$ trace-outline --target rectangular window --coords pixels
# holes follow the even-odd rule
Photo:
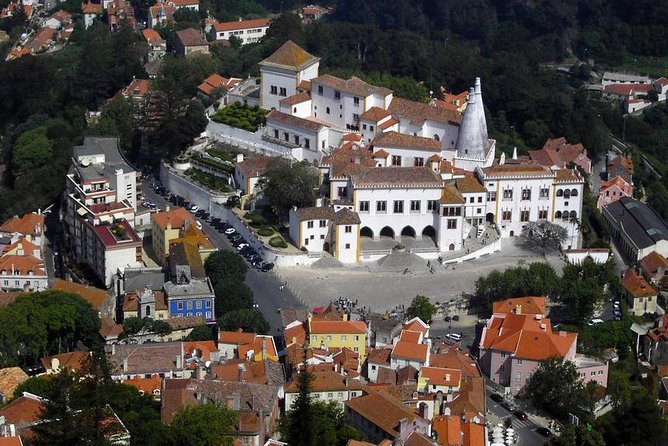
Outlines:
[[[392,155],[391,161],[391,165],[394,166],[401,166],[402,157],[397,155]]]
[[[183,302],[177,302],[177,309],[179,310],[183,310]]]
[[[439,205],[438,200],[428,200],[427,203],[427,209],[428,211],[437,212],[438,210]]]
[[[207,309],[208,308],[211,308],[212,304],[211,300],[207,300],[205,305]]]
[[[522,359],[518,359],[517,362],[518,365],[521,365],[522,363]]]
[[[548,216],[547,210],[539,210],[538,215],[538,219],[541,220],[547,220],[547,214]]]
[[[540,188],[539,191],[539,198],[542,199],[547,199],[549,196],[549,188]]]
[[[354,341],[359,341],[359,339],[360,339],[358,335],[355,335],[354,337]]]
[[[320,220],[319,223],[319,227],[321,228],[325,228],[326,226],[326,220]]]
[[[190,310],[193,308],[192,303],[192,301],[188,301],[187,304],[187,309]]]
[[[367,125],[365,124],[362,125],[363,130],[367,130]]]
[[[520,221],[523,222],[528,222],[529,220],[529,210],[522,210],[520,213]]]
[[[327,393],[327,398],[332,399],[333,397],[333,393]]]
[[[212,313],[209,311],[210,312],[206,312],[206,319],[211,319],[212,317]]]
[[[356,124],[358,122],[360,118],[359,114],[353,114],[353,120]]]
[[[352,226],[350,225],[346,225],[345,228],[345,233],[352,233]]]
[[[312,228],[314,227],[314,221],[308,221],[307,224],[307,228],[311,229]]]
[[[531,189],[522,189],[521,194],[521,199],[526,201],[527,200],[531,200]]]
[[[287,143],[289,140],[289,133],[285,132],[284,133],[284,139]]]
[[[487,201],[494,202],[496,201],[496,192],[488,192],[487,195]]]
[[[354,97],[353,100],[355,106],[359,106],[360,102],[360,98],[358,97]]]
[[[471,204],[475,202],[475,197],[470,197],[469,199],[469,203],[471,203]]]
[[[323,234],[321,234],[320,237],[321,240],[324,240],[325,239],[325,235]]]
[[[510,221],[512,218],[512,211],[502,211],[502,220],[505,221]]]
[[[202,301],[197,301],[196,304],[196,308],[198,309],[202,309]]]
[[[275,129],[274,130],[274,136],[277,140],[279,137],[279,130]]]
[[[348,249],[346,250],[350,249],[350,244],[348,243],[346,244],[345,245],[345,249]]]
[[[402,214],[403,212],[403,203],[405,203],[401,200],[394,200],[393,205],[393,213],[398,214]]]
[[[276,86],[271,86],[270,89],[270,93],[275,95],[278,94],[278,87]]]
[[[340,100],[341,96],[341,92],[337,90],[334,93],[334,95],[335,99]]]
[[[503,191],[503,199],[506,200],[512,200],[513,196],[513,190],[511,189],[507,189]]]
[[[369,212],[369,201],[361,201],[359,205],[359,211],[362,212]]]
[[[285,87],[281,87],[279,93],[280,96],[287,96],[287,91]]]
[[[422,157],[418,157],[414,158],[414,166],[418,167],[423,166],[424,166],[424,158]]]
[[[298,135],[294,135],[294,143],[297,145],[301,144],[300,143],[300,139]]]
[[[347,341],[347,337],[346,335],[342,335],[341,338],[341,339],[343,342]]]
[[[317,335],[313,335],[312,338],[313,341],[317,341]]]
[[[371,126],[370,124],[369,129],[370,131],[374,131],[374,126]]]
[[[326,339],[327,341],[331,341],[331,336],[327,336]]]
[[[411,200],[410,204],[410,208],[411,212],[415,213],[419,213],[420,211],[421,205],[421,201],[419,200]]]
[[[308,237],[307,239],[306,237],[304,240],[304,245],[308,245],[309,241]]]
[[[447,228],[450,229],[456,229],[457,227],[457,220],[455,219],[448,219],[447,222]]]
[[[304,146],[306,149],[310,149],[310,140],[309,138],[305,138],[304,141]]]
[[[385,201],[377,201],[376,204],[376,211],[379,213],[385,213],[387,212],[386,207],[387,202]]]
[[[319,85],[318,88],[318,93],[319,95],[323,95],[323,86]]]

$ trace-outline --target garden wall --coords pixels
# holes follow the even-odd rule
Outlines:
[[[292,153],[290,148],[262,139],[262,127],[254,133],[223,124],[210,121],[206,129],[206,133],[209,139],[219,141],[236,147],[255,152],[273,156],[278,156],[291,157]]]

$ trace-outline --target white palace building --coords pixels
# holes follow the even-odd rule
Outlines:
[[[344,79],[318,73],[319,59],[289,41],[261,63],[262,81],[261,106],[271,110],[267,118],[264,137],[292,148],[297,157],[318,163],[324,183],[329,185],[329,198],[319,207],[292,210],[290,214],[290,235],[297,247],[313,252],[328,251],[342,263],[355,263],[368,258],[363,251],[377,242],[400,244],[409,239],[426,248],[415,252],[431,258],[467,249],[468,241],[488,236],[489,230],[497,237],[517,237],[528,222],[548,221],[565,227],[569,232],[563,248],[579,248],[581,243],[577,222],[581,218],[584,180],[577,170],[558,166],[547,166],[526,160],[495,158],[495,140],[488,138],[480,78],[476,79],[465,104],[453,104],[441,99],[423,103],[395,97],[390,89],[370,85],[358,78]]]

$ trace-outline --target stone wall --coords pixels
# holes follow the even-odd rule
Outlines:
[[[210,121],[206,129],[206,134],[209,139],[222,142],[243,149],[267,155],[291,157],[293,151],[288,147],[263,139],[262,136],[263,129],[259,129],[254,133],[223,124]]]

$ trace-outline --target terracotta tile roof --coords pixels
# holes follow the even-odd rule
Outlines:
[[[476,365],[475,361],[468,354],[453,346],[446,346],[438,350],[440,352],[430,355],[430,366],[444,368],[459,369],[464,377],[470,376],[475,377],[481,377],[480,372]]]
[[[493,313],[504,313],[527,314],[536,314],[545,315],[545,311],[546,305],[544,297],[519,297],[517,298],[511,298],[493,303]]]
[[[394,97],[388,109],[395,118],[405,118],[416,124],[420,125],[429,120],[436,122],[454,125],[460,125],[462,121],[462,116],[459,112],[419,102],[397,97]]]
[[[53,361],[57,360],[61,369],[65,368],[72,372],[79,372],[85,364],[90,355],[88,352],[76,351],[41,358],[41,362],[46,370],[52,369]]]
[[[375,106],[370,108],[360,115],[360,120],[370,121],[375,123],[391,115],[389,111],[379,107]]]
[[[0,232],[17,233],[25,235],[42,235],[44,230],[44,215],[33,213],[28,213],[19,218],[18,216],[13,217],[5,221],[0,228]]]
[[[393,118],[392,118],[385,121],[378,125],[381,129],[381,130],[385,130],[393,126],[399,122],[399,121]]]
[[[185,353],[182,349],[182,343],[178,342],[162,342],[164,343],[129,345],[115,345],[113,354],[107,345],[107,355],[111,364],[117,372],[129,375],[140,374],[166,373],[179,370],[176,366],[176,362],[177,356],[181,356]],[[124,359],[127,359],[127,372],[123,372]],[[185,369],[185,361],[182,356],[182,369]]]
[[[631,155],[625,156],[619,155],[608,162],[607,165],[608,171],[617,166],[623,167],[631,173],[635,172],[634,171],[634,167]]]
[[[168,0],[169,3],[173,4],[176,8],[183,7],[193,5],[199,5],[199,0]]]
[[[251,383],[283,386],[285,380],[285,376],[282,364],[271,360],[257,361],[245,361],[242,359],[232,359],[223,364],[213,365],[212,370],[214,378],[221,381],[238,381]]]
[[[271,19],[267,18],[261,18],[259,19],[243,20],[227,22],[217,22],[213,25],[216,32],[221,32],[235,30],[267,27],[271,24]]]
[[[21,275],[28,275],[31,271],[34,276],[46,276],[46,273],[44,269],[44,262],[41,260],[31,255],[6,255],[0,258],[0,275],[5,275],[1,272],[6,271],[6,274],[12,274],[13,272],[17,272]]]
[[[415,331],[403,329],[400,334],[400,340],[402,341],[414,343],[416,344],[419,343],[421,337],[421,333],[417,331]]]
[[[311,100],[310,94],[306,92],[301,92],[280,100],[278,104],[290,106],[301,103]]]
[[[488,349],[513,353],[518,358],[538,360],[543,360],[553,356],[564,357],[571,347],[577,341],[577,334],[565,332],[553,333],[551,329],[550,319],[546,318],[536,319],[535,315],[494,314],[484,331],[480,349]]]
[[[486,193],[487,191],[482,184],[481,184],[474,178],[470,176],[467,176],[463,178],[459,178],[454,181],[455,186],[460,193]]]
[[[305,130],[311,132],[317,132],[326,126],[313,120],[302,118],[281,112],[277,110],[272,110],[266,117],[268,125],[273,122]]]
[[[462,378],[457,398],[455,398],[448,405],[452,413],[460,414],[465,413],[480,417],[485,413],[485,383],[482,377],[467,376]],[[468,416],[469,420],[474,417]]]
[[[0,394],[4,399],[4,401],[8,400],[13,394],[18,385],[22,383],[28,379],[28,375],[19,367],[7,367],[9,368],[0,369]]]
[[[531,177],[553,177],[554,175],[550,169],[544,166],[532,164],[505,164],[501,165],[496,165],[482,169],[485,178],[501,178],[510,176]]]
[[[284,334],[285,344],[288,345],[295,343],[299,345],[303,345],[306,340],[306,332],[305,327],[303,322],[299,321],[294,321],[286,326],[284,330]]]
[[[367,351],[368,355],[367,360],[369,363],[385,365],[390,366],[390,357],[393,349],[387,348],[383,348],[381,349],[375,349]]]
[[[342,141],[360,142],[362,140],[362,136],[360,134],[356,133],[347,133],[342,136]]]
[[[365,322],[361,321],[333,321],[311,320],[309,325],[309,334],[328,334],[332,333],[341,334],[361,334],[366,335],[367,331],[367,326]]]
[[[375,391],[371,389],[369,394],[349,400],[344,403],[348,408],[359,414],[373,424],[377,426],[391,437],[394,438],[398,436],[400,423],[402,419],[412,422],[417,419],[421,419],[417,414],[399,400],[388,393],[381,390]]]
[[[581,182],[582,180],[577,170],[573,169],[568,169],[564,168],[556,171],[555,174],[555,182]]]
[[[149,12],[152,18],[156,19],[161,12],[164,12],[165,17],[168,22],[172,21],[173,14],[175,13],[176,9],[175,7],[169,4],[165,3],[159,3],[154,5],[149,8]]]
[[[306,80],[302,80],[299,84],[297,88],[300,90],[309,91],[311,90],[311,82]]]
[[[362,390],[364,386],[360,381],[353,379],[349,379],[336,372],[330,371],[318,371],[311,374],[313,379],[309,384],[309,391],[312,392],[338,391],[351,390]],[[294,381],[285,384],[284,388],[286,393],[297,393],[302,374],[296,374]]]
[[[148,395],[154,395],[156,390],[160,392],[162,385],[162,379],[159,375],[155,374],[147,378],[141,377],[137,377],[130,379],[122,380],[121,383],[134,387],[138,390],[143,392]]]
[[[278,353],[272,336],[258,335],[252,343],[239,345],[238,350],[238,354],[240,358],[245,358],[250,351],[253,351],[254,358],[261,357],[263,346],[263,340],[267,357],[278,357]],[[261,358],[261,360],[268,359],[266,358]]]
[[[355,212],[347,208],[344,208],[335,213],[333,220],[334,225],[349,225],[360,224],[361,222],[359,215]]]
[[[355,187],[371,187],[376,188],[385,187],[389,188],[398,187],[440,187],[442,183],[441,177],[428,167],[423,166],[421,167],[394,167],[372,168],[362,168],[357,174],[353,175],[353,182]]]
[[[461,371],[454,369],[431,367],[422,367],[420,370],[420,377],[428,380],[428,385],[433,385],[455,387],[459,386],[462,376]]]
[[[440,204],[449,205],[461,205],[465,204],[465,200],[459,191],[453,186],[448,185],[443,188],[442,195],[439,201]]]
[[[332,220],[335,214],[334,209],[330,207],[310,207],[306,208],[300,208],[296,211],[298,219],[301,222],[311,220]]]
[[[174,229],[182,228],[184,226],[184,222],[188,221],[191,226],[195,226],[195,220],[185,208],[179,207],[165,211],[156,213],[151,216],[152,221],[163,231],[167,229],[168,224],[171,224],[171,228]]]
[[[384,132],[374,138],[372,143],[374,147],[405,149],[431,151],[440,153],[441,149],[441,143],[432,138],[428,138],[401,133],[393,131]]]
[[[641,267],[648,275],[653,276],[658,272],[659,268],[668,268],[668,259],[664,258],[662,255],[655,251],[653,251],[642,259],[640,262]]]
[[[73,293],[78,295],[88,302],[93,308],[98,309],[103,305],[108,296],[108,291],[68,281],[56,277],[52,288],[71,293]]]
[[[148,80],[144,79],[134,79],[130,84],[124,91],[123,94],[127,97],[131,97],[144,98],[147,94],[149,90],[150,84]]]
[[[638,298],[652,296],[656,296],[657,292],[655,288],[648,283],[642,276],[638,275],[633,268],[629,268],[625,273],[622,279],[622,285],[633,298]]]
[[[347,80],[342,79],[328,74],[326,74],[310,80],[312,84],[319,84],[335,89],[364,97],[366,97],[376,94],[383,96],[390,95],[392,91],[384,87],[378,87],[367,83],[361,79],[354,76]]]
[[[645,94],[652,90],[653,86],[650,84],[622,84],[617,83],[604,86],[603,92],[623,96],[631,96],[635,94],[643,93]]]
[[[129,291],[125,293],[122,307],[124,312],[138,312],[138,295],[145,291]],[[152,291],[153,295],[155,299],[155,311],[163,311],[168,309],[167,300],[166,300],[164,291]]]
[[[599,191],[604,191],[612,186],[616,186],[623,190],[631,186],[625,179],[620,176],[615,176],[615,177],[607,181],[601,183]]]
[[[100,14],[100,16],[103,12],[103,7],[101,4],[97,3],[88,2],[86,3],[82,3],[81,7],[83,15],[84,14]]]
[[[396,357],[404,359],[415,360],[422,362],[426,362],[428,350],[428,346],[425,344],[417,344],[413,342],[400,341],[395,344],[391,354],[392,357]]]
[[[374,152],[373,154],[373,158],[380,158],[384,159],[390,156],[390,154],[383,149],[381,149],[379,150]]]
[[[442,157],[437,154],[433,154],[435,155],[431,155],[427,160],[429,162],[440,162],[442,161]]]
[[[237,345],[252,344],[257,336],[257,334],[255,333],[244,332],[240,329],[236,331],[220,331],[219,333],[218,342],[224,344]]]
[[[286,68],[296,70],[301,70],[319,61],[320,59],[310,54],[290,40],[288,40],[271,55],[259,63],[259,65],[273,66]]]
[[[418,369],[410,365],[408,365],[401,368],[397,369],[396,374],[397,372],[397,385],[401,385],[409,383],[413,383],[417,382],[418,377],[419,373]]]
[[[331,166],[330,173],[330,178],[346,178],[357,173],[364,167],[375,167],[376,163],[373,155],[370,149],[362,147],[354,143],[349,143],[340,148],[334,149],[330,155],[323,157],[323,164]]]
[[[177,39],[181,42],[184,47],[193,46],[208,46],[208,43],[204,37],[201,31],[193,28],[188,28],[183,30],[175,32]]]
[[[15,424],[18,430],[37,422],[44,407],[42,400],[37,396],[26,392],[21,396],[0,409],[0,416],[5,417],[5,424]]]
[[[117,337],[123,330],[122,324],[117,324],[113,319],[104,317],[100,318],[101,326],[99,331],[101,336],[106,339],[111,338]]]
[[[240,170],[248,178],[259,177],[265,174],[272,162],[277,161],[277,157],[265,156],[255,156],[257,157],[246,158],[243,162],[236,163],[235,168]]]
[[[165,40],[163,39],[162,38],[158,32],[151,28],[147,28],[142,31],[142,34],[145,39],[148,43],[155,44],[165,43]]]
[[[0,446],[24,446],[24,444],[22,441],[20,436],[13,436],[11,437],[0,437]]]
[[[7,246],[3,249],[3,254],[11,252],[16,255],[20,249],[25,253],[34,254],[36,250],[40,250],[40,258],[41,256],[41,252],[40,247],[30,242],[27,237],[23,237],[19,239],[19,240],[12,244]]]

